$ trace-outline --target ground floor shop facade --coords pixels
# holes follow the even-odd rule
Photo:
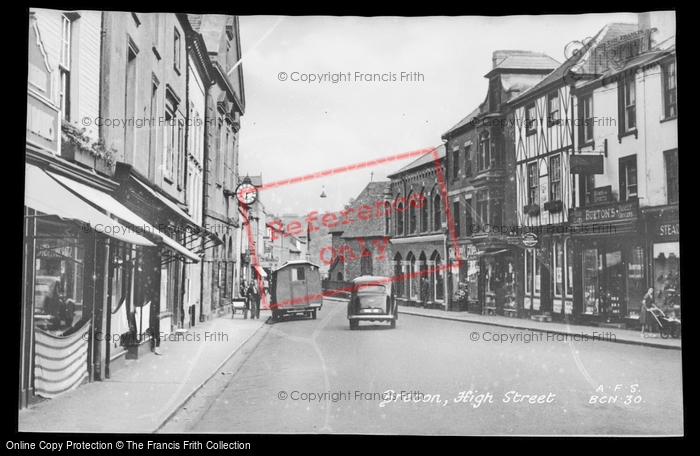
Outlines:
[[[53,156],[27,149],[25,200],[21,350],[19,406],[23,408],[35,401],[53,398],[84,383],[106,379],[129,358],[137,358],[151,351],[159,338],[187,325],[183,299],[187,277],[185,263],[196,263],[200,258],[183,245],[185,238],[170,238],[161,227],[167,224],[166,218],[153,219],[153,214],[161,214],[169,208],[161,204],[148,208],[139,203],[141,197],[126,190],[116,181],[86,171],[82,168]],[[133,210],[137,208],[151,220],[147,221]]]
[[[449,273],[445,259],[445,235],[434,235],[420,237],[396,239],[391,239],[391,268],[393,272],[392,276],[396,279],[394,283],[396,297],[399,304],[409,306],[421,306],[445,309],[448,301],[446,297],[448,293],[447,284]]]

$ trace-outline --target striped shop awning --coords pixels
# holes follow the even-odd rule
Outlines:
[[[87,361],[88,339],[87,335],[90,328],[89,321],[74,333],[65,337],[54,336],[38,328],[35,328],[34,386],[35,394],[47,398],[54,398],[63,393],[76,388],[88,377]]]

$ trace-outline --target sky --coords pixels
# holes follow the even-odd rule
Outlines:
[[[492,53],[497,50],[525,50],[545,53],[560,63],[565,61],[564,49],[568,43],[592,37],[609,22],[637,23],[637,13],[483,17],[476,16],[407,18],[403,17],[321,17],[242,16],[240,26],[246,109],[241,121],[239,166],[242,174],[261,175],[265,184],[351,164],[442,145],[441,136],[485,100],[488,82],[484,75],[492,69]],[[259,196],[269,214],[339,211],[349,199],[357,196],[370,180],[379,181],[412,161],[415,157],[357,170],[332,174],[320,179],[262,190]],[[367,81],[365,74],[378,75],[386,80]],[[413,75],[413,80],[401,80],[401,72]],[[302,81],[315,75],[316,81]]]

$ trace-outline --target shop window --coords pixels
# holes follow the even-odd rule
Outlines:
[[[602,262],[597,250],[596,248],[591,249],[585,249],[583,253],[584,283],[584,313],[589,314],[598,314],[600,305],[599,286],[599,274]]]
[[[636,198],[638,197],[637,189],[637,164],[636,155],[619,159],[619,201],[625,201]]]
[[[670,204],[679,202],[679,184],[678,161],[678,149],[664,152],[666,172],[667,192],[667,202]]]
[[[515,279],[515,265],[513,256],[508,255],[503,258],[503,272],[502,270],[503,278],[504,302],[504,309],[515,311],[517,308],[516,282]]]
[[[669,312],[673,312],[680,318],[681,290],[680,277],[680,253],[679,242],[653,243],[653,263],[654,287],[656,294],[656,304],[661,307],[662,305]]]
[[[664,106],[664,114],[666,118],[677,116],[677,104],[676,81],[676,61],[667,62],[662,68],[663,76],[663,82],[664,94],[663,98]]]
[[[83,246],[74,240],[54,239],[46,239],[37,242],[35,269],[34,314],[35,326],[42,329],[51,334],[59,336],[77,324],[82,319],[82,305],[84,278],[84,268],[83,261],[84,255]]]
[[[554,295],[560,298],[563,294],[563,279],[565,274],[564,271],[565,264],[564,260],[563,241],[560,239],[554,239],[554,253],[553,257],[554,267],[553,269],[554,273]]]
[[[574,280],[573,271],[573,249],[571,243],[569,239],[566,239],[564,245],[565,243],[565,250],[566,254],[565,263],[566,289],[565,287],[567,297],[573,297],[573,278]]]
[[[644,249],[640,246],[634,246],[629,249],[627,261],[627,312],[629,317],[639,317],[643,298],[646,293],[646,282],[644,279]]]

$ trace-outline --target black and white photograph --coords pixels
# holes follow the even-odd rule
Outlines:
[[[191,13],[166,4],[150,11],[26,9],[27,90],[21,270],[18,342],[12,358],[19,361],[16,434],[6,440],[6,449],[181,449],[263,449],[270,442],[256,436],[683,437],[685,433],[682,345],[676,11],[590,12],[436,16],[243,15],[232,4]]]

